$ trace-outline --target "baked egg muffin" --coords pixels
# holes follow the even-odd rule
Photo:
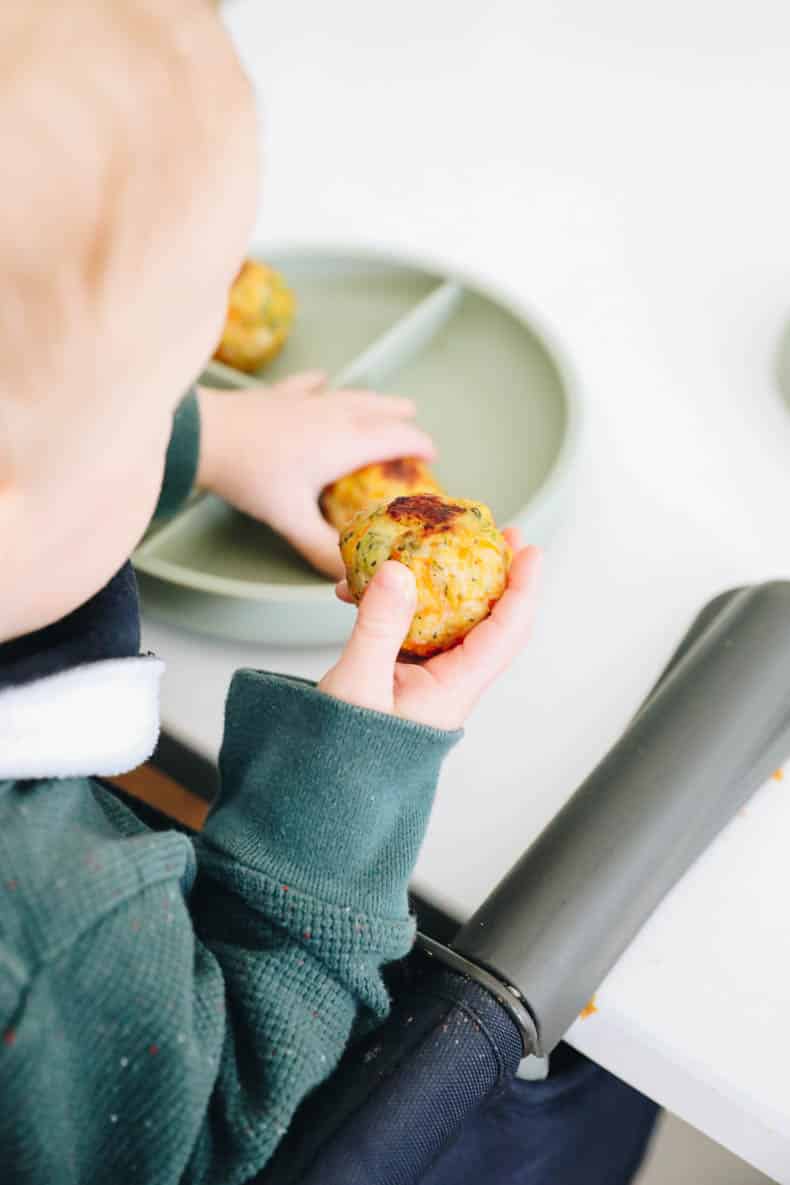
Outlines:
[[[396,497],[425,492],[440,494],[444,492],[423,460],[417,458],[407,457],[365,466],[343,477],[325,488],[320,496],[320,506],[325,518],[339,530],[357,513],[383,503],[389,503]]]
[[[415,573],[418,597],[417,609],[401,651],[423,659],[457,645],[473,627],[486,617],[505,590],[512,554],[488,507],[477,502],[420,492],[359,513],[342,531],[340,546],[351,594],[358,604],[382,563],[390,559],[402,562]]]
[[[225,324],[220,342],[214,354],[214,358],[244,372],[254,372],[272,359],[283,348],[293,322],[296,304],[294,295],[280,274],[268,265],[248,259],[243,264],[231,288]]]

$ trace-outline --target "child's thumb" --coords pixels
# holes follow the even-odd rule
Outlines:
[[[322,690],[356,705],[386,712],[392,712],[394,703],[394,666],[415,611],[417,596],[413,573],[404,564],[390,561],[385,563],[367,589],[361,602],[354,630],[339,662],[321,683]]]

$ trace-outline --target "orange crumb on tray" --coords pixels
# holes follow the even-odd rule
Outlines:
[[[580,1019],[585,1019],[598,1012],[599,1011],[597,1006],[595,996],[593,996],[582,1010],[580,1014]]]
[[[782,781],[784,778],[784,771],[781,767],[773,773],[772,778],[777,781]]]

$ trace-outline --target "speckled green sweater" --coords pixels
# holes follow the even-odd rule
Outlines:
[[[302,681],[250,670],[237,672],[228,694],[219,801],[200,836],[149,829],[96,775],[120,772],[145,759],[155,740],[156,689],[162,664],[155,657],[101,650],[97,637],[121,635],[82,613],[90,660],[46,663],[46,655],[0,647],[0,666],[19,677],[0,681],[0,1181],[5,1185],[110,1185],[189,1182],[227,1185],[248,1180],[266,1164],[301,1100],[336,1064],[359,1017],[385,1015],[388,1003],[380,967],[408,951],[414,935],[405,892],[429,813],[441,759],[457,737],[337,702]],[[43,640],[62,650],[63,631]]]

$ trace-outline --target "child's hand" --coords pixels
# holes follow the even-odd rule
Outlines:
[[[473,629],[459,646],[420,665],[397,662],[398,653],[416,608],[416,588],[413,576],[405,565],[388,561],[370,584],[361,603],[355,629],[337,665],[321,680],[320,689],[338,699],[441,729],[453,730],[461,727],[483,691],[507,666],[529,640],[541,554],[535,547],[523,548],[518,531],[505,532],[514,554],[507,590],[489,617]],[[350,600],[346,587],[340,584],[338,594],[343,600]]]
[[[436,452],[428,436],[414,425],[415,406],[410,400],[383,396],[367,391],[324,391],[326,377],[317,371],[294,376],[266,390],[220,391],[203,388],[199,391],[201,418],[201,452],[198,483],[247,513],[268,523],[319,569],[336,578],[342,575],[337,533],[321,516],[317,498],[325,485],[366,464],[410,455],[432,460]]]

